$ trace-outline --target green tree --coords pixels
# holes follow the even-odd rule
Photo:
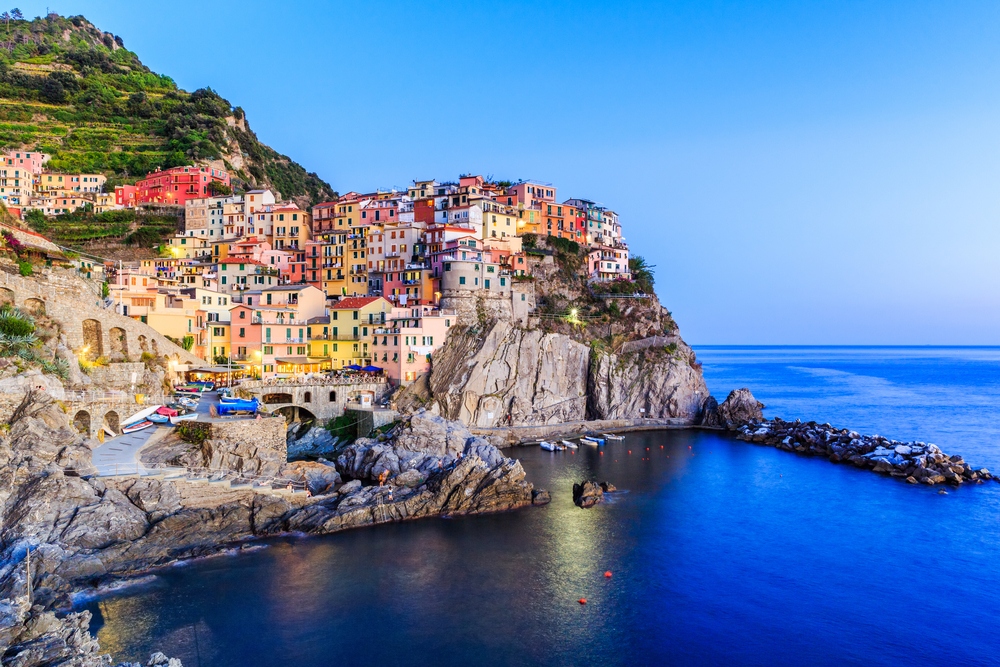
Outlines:
[[[195,340],[193,336],[184,336],[181,342],[181,347],[187,351],[189,351],[192,349]]]
[[[654,294],[654,271],[655,265],[649,265],[643,257],[636,255],[629,260],[629,266],[633,280],[645,294]]]

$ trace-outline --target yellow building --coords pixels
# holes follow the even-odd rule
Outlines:
[[[182,259],[190,259],[202,257],[211,257],[213,250],[213,244],[207,239],[198,237],[178,235],[170,238],[167,244],[167,250],[171,258]]]
[[[503,239],[519,235],[518,226],[519,219],[512,206],[508,206],[485,198],[482,203],[483,209],[483,216],[482,237],[484,241],[491,239]]]
[[[368,366],[371,362],[371,343],[375,328],[382,326],[390,315],[393,307],[390,301],[381,297],[347,297],[329,307],[329,317],[310,321],[310,355],[316,357],[330,357],[335,370],[351,365]]]
[[[321,238],[324,243],[322,250],[323,260],[323,291],[331,298],[346,296],[366,295],[368,291],[367,280],[367,257],[366,240],[367,226],[363,228],[361,224],[362,201],[354,192],[337,201],[330,231],[324,231]]]
[[[117,207],[114,193],[97,193],[95,197],[95,213],[101,213],[116,209]]]
[[[209,351],[209,356],[208,361],[213,363],[216,358],[223,357],[228,358],[230,355],[230,322],[216,321],[208,321],[208,336],[207,344]]]

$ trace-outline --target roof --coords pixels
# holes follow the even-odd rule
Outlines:
[[[374,297],[346,297],[335,303],[329,308],[332,310],[353,310],[361,308],[370,304],[380,299],[388,301],[379,295]]]
[[[330,320],[329,316],[318,316],[320,317],[315,317],[307,319],[307,324],[311,325],[314,324],[329,324]]]

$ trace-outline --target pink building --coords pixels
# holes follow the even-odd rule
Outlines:
[[[372,365],[382,368],[387,376],[395,383],[404,385],[412,383],[422,374],[429,372],[433,353],[443,345],[450,328],[456,324],[456,318],[454,314],[424,307],[404,308],[393,308],[388,323],[383,327],[375,328],[373,332],[372,355]]]
[[[3,163],[6,167],[23,170],[37,175],[41,173],[45,162],[49,160],[51,156],[40,152],[30,151],[11,151],[2,157]]]

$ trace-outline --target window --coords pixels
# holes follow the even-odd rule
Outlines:
[[[311,402],[311,392],[307,390],[304,394],[304,402],[309,403]]]
[[[273,353],[273,346],[264,346],[264,354],[267,355],[272,355]]]
[[[463,276],[459,278],[459,284],[463,285],[466,284],[466,278]]]
[[[332,402],[336,401],[336,392],[334,391],[330,391],[329,394],[329,401]]]
[[[239,331],[239,336],[240,338],[244,338],[245,336],[245,330],[244,328],[240,328]]]

